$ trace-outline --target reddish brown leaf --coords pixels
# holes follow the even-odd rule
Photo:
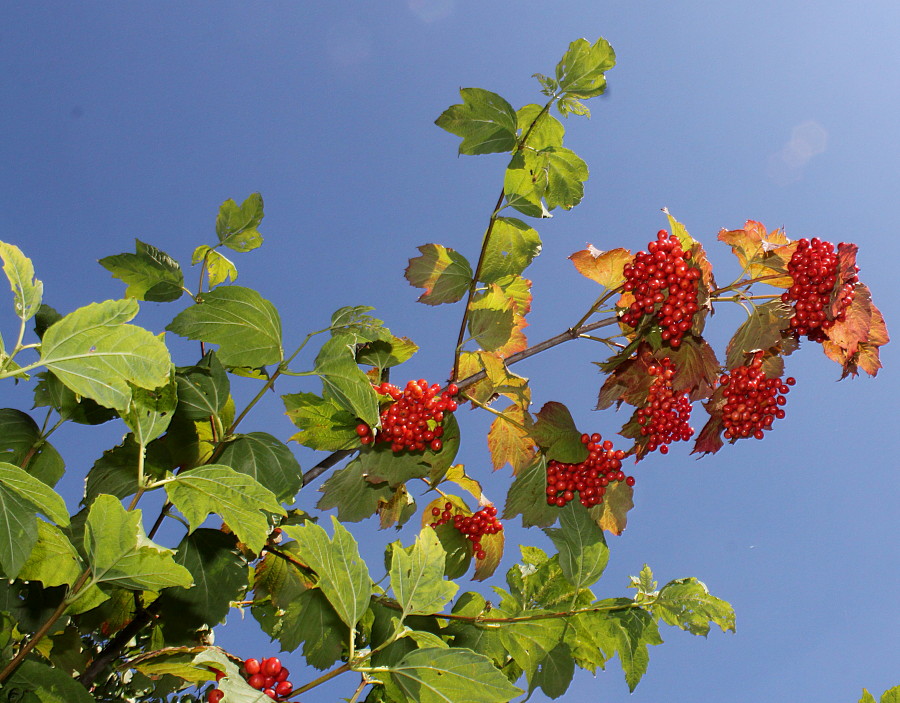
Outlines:
[[[840,311],[840,303],[842,296],[842,288],[845,283],[855,284],[858,280],[857,273],[859,269],[856,265],[856,256],[859,248],[856,244],[842,242],[838,244],[837,251],[838,262],[836,282],[831,294],[829,310],[829,319],[834,319]]]
[[[615,403],[618,408],[624,402],[637,407],[643,405],[646,399],[649,388],[654,379],[648,372],[648,367],[653,358],[649,346],[645,343],[641,343],[635,355],[618,365],[610,374],[604,383],[599,393],[596,409],[600,410],[608,408]]]
[[[531,289],[532,285],[532,281],[519,275],[502,278],[496,282],[506,295],[513,302],[516,312],[520,315],[526,315],[531,311],[532,296]]]
[[[528,433],[515,424],[503,418],[506,417],[525,427],[530,421],[530,417],[517,405],[513,404],[502,412],[504,417],[497,417],[493,422],[487,437],[488,446],[491,453],[492,464],[495,471],[501,469],[508,463],[512,467],[514,476],[518,474],[520,470],[530,465],[536,453],[535,444]]]
[[[725,404],[725,396],[721,386],[714,391],[710,398],[703,406],[710,418],[697,436],[694,447],[691,454],[695,453],[708,454],[717,452],[724,444],[722,437],[724,426],[722,410]]]
[[[684,337],[679,349],[668,349],[657,352],[655,356],[659,359],[664,355],[669,357],[673,363],[676,371],[672,384],[675,391],[688,391],[690,400],[694,401],[708,398],[711,394],[720,370],[720,365],[712,348],[704,339],[695,337]]]
[[[718,235],[719,240],[731,246],[743,269],[750,278],[762,278],[766,284],[788,289],[792,284],[792,279],[787,273],[787,265],[797,245],[791,245],[781,228],[768,232],[762,224],[748,219],[743,229],[727,231],[723,228]]]
[[[627,514],[634,506],[633,497],[634,489],[623,482],[616,482],[608,487],[601,504],[591,508],[590,514],[600,527],[618,536],[622,534],[627,524]]]
[[[832,327],[825,331],[826,336],[850,357],[856,352],[859,343],[867,341],[872,323],[872,308],[871,293],[864,284],[858,284],[855,289],[853,300],[845,312],[845,319],[841,321],[835,321]]]
[[[863,284],[857,284],[854,299],[843,322],[837,322],[825,333],[830,337],[822,343],[824,353],[843,367],[842,378],[850,375],[857,376],[859,367],[873,377],[881,367],[879,348],[890,341],[884,318],[879,309],[872,303],[870,290]]]
[[[381,530],[392,526],[404,524],[415,509],[415,503],[411,496],[407,492],[405,484],[401,484],[395,489],[394,494],[389,501],[380,500],[376,511],[379,516]]]
[[[524,350],[528,347],[527,337],[524,333],[524,329],[529,324],[523,315],[516,313],[513,316],[513,326],[510,332],[509,338],[505,344],[495,350],[500,357],[505,358]]]
[[[624,248],[619,248],[603,252],[589,243],[585,249],[575,252],[569,258],[573,263],[578,272],[608,289],[616,288],[624,283],[623,267],[633,259],[632,254]]]

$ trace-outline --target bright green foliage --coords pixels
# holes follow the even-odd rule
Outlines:
[[[878,703],[900,703],[900,685],[884,691]],[[867,689],[863,689],[863,695],[859,702],[860,703],[876,703],[876,699],[874,697]]]
[[[487,351],[493,351],[503,346],[509,339],[513,329],[515,313],[513,303],[496,284],[491,284],[486,291],[476,295],[470,307],[469,326],[469,333],[478,343],[481,348]]]
[[[183,294],[184,276],[179,264],[166,253],[137,239],[135,241],[136,254],[126,253],[105,257],[98,262],[116,277],[127,284],[126,296],[153,302],[169,302],[177,300]]]
[[[174,318],[166,329],[186,338],[219,345],[218,358],[223,365],[233,367],[259,367],[279,362],[283,357],[281,342],[281,320],[275,307],[255,290],[238,286],[224,286],[203,295],[202,301],[188,308]]]
[[[692,577],[673,581],[665,585],[658,595],[653,605],[654,611],[668,624],[677,626],[696,635],[707,636],[711,623],[715,623],[724,631],[735,631],[735,614],[730,604],[710,594],[705,584]]]
[[[290,438],[295,441],[312,449],[327,451],[334,451],[353,448],[359,445],[359,439],[354,430],[357,424],[356,417],[353,413],[346,410],[334,400],[330,398],[323,398],[312,393],[296,393],[282,396],[288,417],[301,430]]]
[[[588,516],[588,512],[578,503],[572,502],[559,512],[560,528],[545,528],[545,533],[550,537],[559,552],[559,562],[564,576],[578,590],[590,586],[599,579],[606,567],[609,557],[609,551],[601,528]]]
[[[69,515],[62,498],[51,488],[19,467],[5,462],[0,462],[0,513],[5,517],[0,526],[0,565],[6,578],[15,578],[38,539],[37,513],[42,513],[58,524],[68,525]]]
[[[257,229],[264,216],[263,207],[263,199],[259,193],[252,194],[239,206],[231,199],[224,201],[220,207],[216,222],[216,234],[221,244],[237,252],[247,252],[259,247],[264,239]]]
[[[36,279],[33,264],[17,246],[0,241],[0,258],[3,262],[3,269],[9,281],[14,297],[14,307],[15,313],[23,323],[32,318],[37,312],[41,304],[43,292],[43,283]]]
[[[192,583],[192,577],[189,571],[176,563],[172,557],[172,551],[158,546],[147,538],[142,527],[140,510],[126,511],[115,497],[101,494],[93,503],[87,518],[84,535],[84,545],[91,573],[91,583],[111,585],[131,590],[158,589],[173,586],[189,587]]]
[[[355,359],[355,343],[351,335],[342,334],[333,337],[324,344],[316,358],[314,371],[322,380],[324,395],[332,399],[342,408],[358,417],[371,426],[377,425],[379,414],[378,401],[370,381],[359,367]]]
[[[138,311],[138,303],[132,299],[90,304],[71,313],[51,325],[43,335],[40,363],[45,366],[75,393],[92,399],[103,405],[125,412],[132,398],[132,386],[153,390],[167,382],[171,364],[168,351],[161,340],[145,329],[126,323],[135,317]]]
[[[52,524],[38,519],[38,540],[18,575],[24,581],[39,581],[46,587],[65,585],[72,586],[84,570],[84,565],[76,549],[62,531]]]
[[[172,368],[169,383],[153,390],[136,387],[132,389],[132,397],[127,412],[123,414],[122,418],[134,434],[136,440],[140,445],[145,446],[165,432],[171,421],[178,402],[177,386]]]
[[[47,370],[37,375],[39,380],[35,388],[35,407],[50,407],[57,411],[63,420],[70,420],[77,423],[90,425],[101,424],[117,416],[114,409],[105,407],[90,398],[81,397],[61,382],[55,375]]]
[[[537,232],[519,219],[503,217],[499,217],[495,220],[490,240],[486,249],[480,277],[485,283],[496,283],[506,276],[521,274],[541,251],[541,239]]]
[[[405,274],[411,285],[425,290],[418,300],[423,303],[431,305],[456,302],[461,299],[468,290],[473,273],[470,265],[464,257],[452,249],[436,244],[427,244],[418,247],[421,256],[410,259]]]
[[[228,281],[234,282],[238,276],[237,269],[233,262],[218,251],[207,245],[201,245],[194,250],[192,257],[192,264],[203,263],[207,274],[210,288]]]
[[[510,700],[522,692],[493,667],[486,657],[466,649],[454,649],[425,648],[412,651],[396,664],[385,668],[398,688],[402,691],[408,700],[424,703],[443,703],[447,701],[467,701],[473,703],[501,703]]]
[[[425,528],[419,534],[415,543],[409,552],[394,544],[392,555],[390,573],[391,586],[397,601],[402,608],[403,616],[411,614],[426,614],[439,612],[454,595],[459,588],[455,583],[444,581],[445,552],[433,529]]]
[[[270,530],[268,514],[286,514],[273,493],[248,474],[238,472],[228,466],[217,464],[209,464],[169,479],[165,486],[170,501],[187,519],[192,531],[200,526],[211,512],[218,514],[244,544],[252,551],[258,553],[265,542]]]
[[[517,121],[516,113],[506,100],[496,94],[486,90],[475,88],[464,88],[459,91],[464,102],[450,107],[435,121],[438,126],[464,139],[459,146],[459,153],[473,155],[510,151],[516,146],[516,135]]]
[[[302,474],[300,465],[288,447],[276,438],[266,432],[251,432],[253,433],[235,435],[225,444],[217,463],[230,467],[239,473],[246,474],[255,480],[274,495],[278,501],[291,504],[302,485]]]

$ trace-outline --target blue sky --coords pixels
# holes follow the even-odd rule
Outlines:
[[[195,245],[213,241],[217,205],[259,190],[266,201],[265,246],[239,258],[240,283],[257,288],[281,310],[289,348],[345,304],[371,304],[395,333],[412,337],[423,349],[409,365],[409,377],[444,378],[461,310],[420,306],[401,274],[417,245],[439,241],[473,258],[506,166],[502,156],[456,157],[457,140],[432,122],[469,85],[499,92],[515,106],[541,100],[534,72],[550,73],[569,42],[578,37],[609,39],[618,54],[605,97],[592,101],[592,120],[568,119],[566,141],[592,168],[582,205],[537,224],[544,250],[529,272],[536,290],[529,337],[536,342],[579,318],[596,293],[565,258],[583,246],[643,248],[665,221],[659,210],[665,206],[706,246],[723,279],[739,269],[714,234],[754,218],[795,238],[816,236],[859,244],[861,273],[891,327],[898,318],[896,206],[900,182],[898,4],[777,1],[749,3],[665,2],[464,2],[460,0],[398,0],[387,2],[20,3],[7,8],[0,38],[3,102],[0,112],[0,205],[6,213],[0,238],[19,245],[34,262],[48,302],[63,311],[123,293],[96,259],[132,249],[135,236],[188,264]],[[810,344],[787,361],[797,382],[778,430],[697,461],[681,446],[637,466],[636,505],[624,536],[610,539],[612,558],[597,595],[618,595],[646,561],[661,580],[694,575],[737,608],[737,633],[698,638],[667,628],[665,645],[651,649],[650,670],[630,698],[617,662],[596,677],[577,675],[569,700],[700,702],[780,700],[856,701],[863,685],[877,692],[900,682],[897,671],[900,568],[897,558],[897,354],[887,345],[879,378],[836,381],[840,369]],[[535,402],[565,401],[584,430],[613,434],[626,417],[591,411],[601,380],[592,364],[601,351],[589,343],[561,347],[516,367],[532,379]],[[86,442],[64,429],[54,439],[70,466],[65,485],[70,508],[78,502],[81,472],[125,431],[111,422]],[[491,475],[483,436],[486,420],[464,412],[462,462],[500,497],[509,476]],[[216,641],[242,656],[265,654],[267,640],[235,614]],[[292,428],[275,402],[247,424],[286,439]],[[715,316],[710,340],[720,352],[742,315],[731,310]],[[159,332],[174,312],[161,304],[145,304],[141,321]],[[377,534],[364,522],[365,547],[374,559],[394,533]],[[341,680],[312,701],[349,695],[356,683]],[[29,395],[6,387],[3,403],[28,410]],[[547,545],[543,534],[510,530],[523,543]],[[9,307],[0,327],[8,339],[13,321]],[[297,450],[304,468],[317,458]],[[317,388],[286,384],[281,393]],[[299,504],[313,505],[313,490]]]

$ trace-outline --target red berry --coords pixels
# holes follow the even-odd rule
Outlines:
[[[263,661],[262,671],[265,675],[274,677],[278,675],[282,668],[280,661],[276,656]]]
[[[276,685],[275,691],[278,696],[284,696],[289,693],[292,689],[292,684],[286,680],[282,680]]]
[[[265,676],[261,673],[257,673],[249,677],[248,684],[253,688],[259,690],[263,689],[265,685]]]
[[[256,658],[252,658],[245,660],[244,665],[244,669],[247,674],[251,676],[260,672],[260,663]]]
[[[276,699],[277,695],[274,689],[269,688],[262,691],[267,696],[273,699]]]
[[[207,699],[209,703],[218,703],[222,700],[224,696],[224,692],[218,689],[213,689],[208,692]]]

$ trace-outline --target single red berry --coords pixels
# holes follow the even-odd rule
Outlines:
[[[634,486],[636,482],[634,477],[632,476],[627,476],[625,480],[626,485],[630,487]]]
[[[248,684],[253,688],[258,690],[262,690],[265,685],[265,676],[261,673],[256,673],[249,677]]]
[[[267,696],[273,699],[273,700],[277,698],[277,695],[274,689],[269,688],[262,691]]]
[[[218,689],[213,689],[208,692],[207,699],[209,703],[218,703],[222,700],[224,696],[224,692]]]
[[[260,669],[260,663],[256,658],[251,658],[244,661],[244,669],[246,673],[250,676],[259,673]]]
[[[276,657],[272,657],[265,661],[262,668],[263,673],[267,676],[272,676],[274,677],[278,675],[282,668],[280,660]]]
[[[368,425],[364,423],[361,423],[356,426],[355,430],[357,435],[361,437],[367,436],[370,432],[370,429]]]
[[[282,680],[276,685],[275,691],[278,696],[284,696],[289,693],[292,689],[292,684],[286,680]]]
[[[441,450],[443,443],[441,439],[433,439],[430,443],[431,450],[436,452]]]

